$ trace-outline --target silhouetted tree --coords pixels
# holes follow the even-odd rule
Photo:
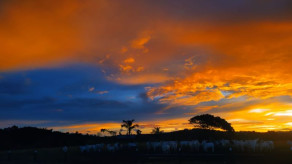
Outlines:
[[[120,129],[119,131],[119,135],[123,135],[122,134],[123,129]]]
[[[140,126],[137,124],[134,125],[133,122],[136,120],[133,119],[131,120],[123,120],[121,127],[124,128],[128,129],[127,130],[127,135],[131,135],[131,131],[135,128]]]
[[[215,116],[208,114],[203,114],[201,115],[195,116],[190,119],[189,122],[197,127],[205,129],[212,129],[217,128],[231,132],[234,132],[234,130],[230,123],[229,123],[224,119],[221,118],[217,116],[216,118]]]
[[[160,130],[160,127],[155,127],[153,128],[151,133],[154,134],[160,134],[164,132]]]
[[[142,133],[142,131],[138,129],[137,131],[136,129],[136,134],[139,135],[143,134]]]
[[[117,132],[115,131],[108,131],[108,133],[112,136],[116,136]]]
[[[17,130],[18,128],[18,126],[14,125],[10,128],[13,130]]]
[[[107,132],[108,133],[112,136],[116,136],[116,134],[117,132],[106,129],[101,129],[100,131],[103,133]]]
[[[99,131],[103,133],[107,132],[107,129],[102,129]]]
[[[97,132],[96,136],[99,137],[101,137],[101,133],[99,132]]]

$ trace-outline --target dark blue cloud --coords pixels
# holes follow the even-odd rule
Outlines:
[[[281,20],[290,20],[292,13],[291,7],[292,2],[288,0],[264,0],[266,1],[258,0],[219,0],[194,0],[196,1],[183,0],[179,1],[175,0],[164,1],[150,0],[146,0],[146,4],[156,7],[165,13],[168,13],[168,17],[175,19],[175,17],[178,21],[185,20],[189,20],[212,21],[230,21],[234,22],[247,21],[254,21],[259,20],[263,21],[274,20],[278,21]]]
[[[276,97],[265,100],[254,99],[246,101],[245,97],[241,97],[234,99],[224,99],[217,101],[203,102],[194,106],[175,106],[171,107],[166,104],[162,104],[155,100],[149,99],[144,88],[151,85],[124,85],[109,81],[105,77],[98,67],[90,66],[74,65],[61,68],[35,70],[18,72],[1,73],[0,86],[0,120],[7,121],[11,126],[11,121],[20,122],[33,122],[35,126],[41,126],[43,127],[69,125],[92,122],[119,122],[124,119],[135,119],[138,121],[144,121],[166,119],[185,117],[187,113],[195,113],[200,112],[200,106],[214,106],[208,113],[226,112],[238,110],[251,105],[270,102],[291,102],[291,97],[287,96]],[[234,104],[226,108],[225,104]],[[100,91],[108,91],[101,94],[97,93]],[[35,124],[33,121],[37,122],[42,121],[38,124]],[[0,125],[5,127],[5,123]]]
[[[15,96],[13,95],[18,95],[26,93],[29,85],[29,79],[21,77],[21,75],[19,76],[5,74],[5,79],[4,77],[0,78],[0,95],[10,95]]]
[[[170,114],[154,114],[167,106],[154,101],[150,101],[147,96],[144,88],[151,85],[123,85],[108,81],[98,67],[75,65],[62,68],[44,69],[18,72],[2,73],[1,75],[0,84],[2,84],[0,88],[0,120],[11,120],[34,121],[42,120],[46,121],[38,126],[51,126],[68,125],[76,123],[97,122],[107,122],[112,121],[119,122],[124,119],[148,120],[157,119],[164,117],[177,117],[178,111],[174,115]],[[100,95],[99,91],[108,91]],[[91,87],[95,89],[90,90]]]

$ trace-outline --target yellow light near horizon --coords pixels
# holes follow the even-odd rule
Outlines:
[[[248,112],[250,113],[262,113],[266,111],[269,111],[271,109],[253,109]]]
[[[273,115],[275,116],[292,116],[292,110],[285,110],[287,111],[277,112]]]
[[[289,122],[284,125],[292,126],[292,122]]]

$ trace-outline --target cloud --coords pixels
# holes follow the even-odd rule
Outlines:
[[[88,88],[90,89],[87,91],[92,92],[96,89],[94,87],[90,87],[92,88]]]
[[[130,85],[147,84],[153,84],[162,83],[167,81],[171,79],[169,77],[162,74],[139,74],[137,75],[133,75],[121,76],[114,79],[109,78],[109,80],[112,80],[117,82],[121,84]]]
[[[110,92],[108,91],[99,91],[96,93],[101,94],[105,94]]]
[[[168,118],[181,117],[185,114],[194,114],[202,112],[218,113],[229,119],[255,120],[248,111],[258,111],[252,113],[259,119],[257,126],[247,125],[252,129],[258,128],[262,130],[273,128],[288,123],[273,117],[275,113],[289,111],[289,103],[283,100],[291,98],[292,85],[291,72],[292,68],[291,45],[292,41],[291,2],[287,0],[269,0],[264,2],[260,0],[219,1],[179,1],[171,0],[167,2],[150,0],[114,2],[110,1],[89,1],[69,0],[49,2],[32,0],[28,1],[0,1],[0,42],[1,46],[0,53],[0,92],[2,112],[8,113],[7,119],[22,118],[16,111],[32,109],[30,118],[46,115],[59,121],[63,117],[69,120],[76,119],[78,114],[83,121],[89,114],[96,116],[98,112],[94,110],[99,106],[102,113],[110,114],[105,109],[113,108],[112,113],[125,112],[134,117]],[[110,115],[106,120],[113,121],[122,118]],[[63,109],[58,113],[65,113],[58,116],[53,114],[58,109]],[[276,112],[267,118],[264,116],[268,112]],[[244,129],[243,124],[236,123],[239,129]],[[139,105],[142,101],[150,110]],[[139,97],[139,93],[145,93],[146,98]],[[80,113],[79,109],[84,109],[84,115]],[[268,111],[255,109],[270,109]],[[241,116],[236,112],[243,112]],[[268,123],[266,127],[261,124]]]
[[[13,82],[18,78],[19,84],[26,92],[16,92],[10,89],[0,94],[0,114],[1,120],[6,121],[8,127],[14,120],[15,124],[44,126],[46,127],[77,124],[84,124],[88,122],[117,122],[123,119],[132,118],[141,120],[158,119],[164,117],[169,117],[169,115],[154,115],[157,111],[166,106],[155,102],[149,101],[144,88],[148,85],[124,85],[107,81],[101,72],[98,67],[80,66],[75,65],[69,67],[17,72],[4,74],[1,80],[5,80],[7,84],[13,84],[11,88],[15,88]],[[39,121],[43,119],[43,123],[37,124],[32,123],[31,121]],[[25,78],[30,78],[30,85],[26,85]],[[26,120],[29,121],[25,124],[20,124]]]
[[[124,62],[127,63],[134,63],[135,61],[135,59],[130,57],[130,58],[125,59]]]
[[[137,39],[133,41],[132,42],[132,48],[137,49],[142,49],[143,51],[143,53],[147,53],[149,50],[145,47],[145,43],[146,44],[150,41],[151,37],[152,36],[147,35],[149,36],[145,36]]]

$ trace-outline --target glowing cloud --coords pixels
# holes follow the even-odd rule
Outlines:
[[[63,68],[69,65],[89,65],[102,70],[104,80],[116,85],[137,87],[141,85],[144,91],[148,102],[163,106],[163,112],[181,119],[182,115],[189,113],[194,114],[205,112],[214,113],[227,118],[233,122],[236,130],[256,130],[263,131],[290,128],[291,104],[286,103],[292,98],[292,36],[291,7],[290,2],[283,0],[273,0],[263,3],[257,0],[251,1],[232,1],[224,0],[219,3],[215,1],[175,1],[165,2],[147,0],[135,1],[98,1],[92,0],[82,1],[78,0],[44,1],[31,0],[27,1],[16,0],[0,2],[0,73],[10,73],[28,70],[37,70],[45,68]],[[82,88],[87,93],[81,93],[75,97],[96,96],[118,99],[118,95],[111,95],[107,88],[98,88],[89,81],[71,85],[71,89]],[[0,82],[4,81],[2,92],[6,92],[5,85],[5,75],[0,74]],[[49,93],[43,97],[52,97],[62,93]],[[163,126],[169,130],[174,128],[163,122]],[[182,109],[178,117],[178,111],[174,111],[173,106]],[[38,84],[28,80],[26,86]],[[85,126],[94,130],[94,125]],[[109,123],[109,128],[117,125]],[[135,94],[128,97],[140,97]],[[67,83],[63,90],[62,91],[68,88]],[[74,131],[80,127],[73,127]],[[71,129],[70,125],[64,128]],[[153,115],[160,112],[154,111]],[[164,120],[175,120],[171,118]]]

